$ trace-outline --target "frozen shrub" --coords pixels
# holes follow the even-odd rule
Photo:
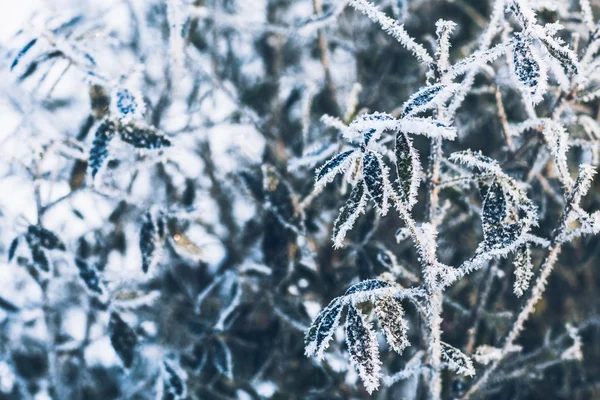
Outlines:
[[[376,0],[180,0],[41,1],[14,35],[1,43],[2,115],[0,142],[0,399],[476,399],[591,399],[600,382],[598,233],[600,229],[600,193],[594,176],[599,162],[600,8],[588,0]]]

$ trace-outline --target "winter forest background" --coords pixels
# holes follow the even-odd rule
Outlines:
[[[600,160],[600,2],[593,0],[375,0],[89,0],[0,0],[0,399],[279,399],[600,399],[600,273],[599,264],[600,198],[596,168]]]

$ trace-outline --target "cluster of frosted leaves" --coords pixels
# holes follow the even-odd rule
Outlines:
[[[563,28],[560,24],[553,23],[542,26],[537,23],[534,11],[525,2],[512,1],[509,8],[523,26],[523,31],[515,35],[513,43],[513,58],[515,73],[519,81],[527,92],[531,95],[531,99],[534,104],[540,102],[546,89],[547,71],[546,65],[549,65],[557,77],[563,76],[565,72],[575,75],[579,74],[580,68],[577,55],[561,38],[556,36],[558,31]],[[543,62],[536,55],[532,45],[533,38],[537,40],[544,55]],[[557,60],[559,68],[555,68],[551,59]]]
[[[408,325],[403,319],[404,312],[400,302],[394,295],[398,290],[392,283],[378,279],[371,279],[359,283],[348,288],[344,295],[331,301],[329,305],[322,310],[306,333],[305,338],[305,352],[307,356],[315,356],[319,359],[324,358],[324,353],[339,324],[344,309],[348,308],[345,324],[346,339],[351,361],[364,383],[365,387],[369,393],[378,388],[380,377],[380,366],[379,351],[376,338],[376,333],[365,315],[355,305],[365,301],[371,301],[386,339],[390,347],[400,354],[410,344],[407,337]]]
[[[464,164],[473,169],[479,174],[490,174],[495,175],[490,185],[483,188],[482,222],[484,238],[477,251],[478,254],[486,254],[490,257],[503,256],[516,249],[523,241],[524,236],[537,221],[537,209],[523,190],[519,188],[515,180],[504,173],[496,161],[479,153],[475,153],[470,150],[454,153],[449,157],[451,161]]]
[[[448,368],[454,371],[459,374],[469,376],[471,377],[475,375],[475,371],[474,366],[472,360],[458,349],[444,342],[441,342],[442,346],[442,360],[447,364]]]
[[[110,340],[113,347],[126,368],[130,368],[132,366],[136,352],[136,348],[138,343],[138,338],[134,331],[121,317],[118,313],[112,312],[110,316],[109,325],[108,327]]]
[[[187,387],[184,373],[181,368],[167,361],[163,361],[162,376],[161,389],[159,399],[162,400],[176,400],[185,398],[187,394]]]
[[[30,225],[24,237],[30,252],[32,262],[35,267],[45,272],[49,272],[50,268],[50,262],[48,258],[47,252],[52,250],[65,251],[67,247],[57,234],[39,225]],[[15,255],[20,243],[20,237],[16,237],[10,244],[8,252],[8,261],[10,262]]]
[[[436,121],[422,118],[408,118],[397,120],[388,114],[377,113],[363,115],[355,119],[348,127],[361,134],[361,143],[330,158],[316,171],[315,182],[315,189],[319,190],[327,184],[334,180],[337,175],[345,173],[351,166],[358,167],[360,171],[358,179],[347,178],[355,185],[345,206],[340,209],[340,213],[334,224],[332,238],[335,247],[341,247],[347,232],[351,229],[357,219],[365,210],[367,198],[370,198],[380,215],[385,215],[389,209],[389,200],[395,189],[390,185],[389,171],[377,141],[383,131],[392,130],[396,133],[395,150],[390,157],[396,165],[398,194],[403,206],[409,211],[416,202],[421,176],[421,167],[418,154],[408,133],[426,133],[431,134],[432,128],[441,130],[443,137],[454,138],[456,131]],[[447,87],[441,85],[431,90],[426,90],[423,94],[418,94],[405,107],[420,109],[429,105]]]
[[[90,152],[88,164],[92,177],[95,177],[104,164],[109,155],[109,144],[116,135],[118,133],[121,140],[137,149],[156,150],[171,147],[172,143],[162,132],[157,129],[139,122],[131,122],[124,124],[120,121],[106,118],[97,128]]]

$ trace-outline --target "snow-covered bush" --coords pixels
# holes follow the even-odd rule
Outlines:
[[[293,399],[590,398],[600,385],[597,246],[600,227],[600,199],[594,179],[600,146],[600,24],[595,22],[600,10],[588,0],[358,0],[53,0],[36,3],[20,30],[1,44],[0,219],[0,399]]]

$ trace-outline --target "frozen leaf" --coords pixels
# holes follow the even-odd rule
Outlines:
[[[33,38],[35,39],[30,40],[19,52],[13,61],[10,68],[11,71],[16,67],[22,57],[34,46],[37,41],[37,38]]]
[[[531,250],[529,244],[525,244],[520,246],[516,253],[514,261],[515,273],[514,293],[520,298],[528,288],[532,277],[533,277],[533,266],[531,258]]]
[[[431,138],[440,137],[447,140],[454,140],[456,137],[456,129],[436,120],[429,118],[416,118],[408,117],[400,120],[397,125],[397,128],[405,133],[424,135]]]
[[[545,69],[535,57],[531,49],[531,44],[529,40],[521,35],[516,35],[513,47],[513,57],[514,71],[517,78],[526,91],[532,98],[533,103],[535,104],[542,100],[543,92],[543,84],[545,84],[546,76]]]
[[[102,122],[96,131],[90,152],[88,165],[91,170],[92,177],[95,177],[109,155],[108,148],[110,142],[113,138],[115,134],[115,124],[111,121],[107,120]]]
[[[139,239],[139,245],[142,257],[142,269],[145,274],[158,263],[158,244],[159,238],[157,228],[151,212],[149,210],[145,215],[141,227]]]
[[[8,254],[8,262],[11,262],[16,252],[17,248],[19,244],[19,237],[15,237],[17,238],[13,239],[9,247]]]
[[[484,228],[484,232],[491,228],[495,228],[501,224],[505,219],[507,215],[507,203],[503,187],[497,178],[494,181],[487,191],[485,199],[482,208],[482,220]]]
[[[110,317],[109,326],[109,332],[111,343],[126,368],[130,368],[132,366],[138,340],[134,331],[116,312],[112,312]]]
[[[395,153],[396,159],[396,166],[401,199],[408,209],[412,208],[417,200],[417,194],[420,182],[420,167],[419,158],[417,153],[413,146],[412,141],[405,133],[399,131],[396,135]]]
[[[213,362],[218,371],[230,379],[233,379],[233,370],[232,357],[231,352],[228,346],[221,340],[217,339],[212,342],[212,346],[211,348],[212,352]]]
[[[144,126],[138,123],[133,124],[128,124],[120,127],[119,132],[121,139],[125,142],[137,148],[154,150],[169,147],[171,146],[171,142],[161,131],[149,126]]]
[[[505,226],[498,226],[484,231],[484,246],[485,250],[495,250],[506,249],[510,247],[520,239],[523,230],[523,226],[517,222],[516,223],[512,223]]]
[[[340,210],[340,214],[334,223],[332,239],[336,248],[342,247],[344,238],[345,238],[346,234],[353,226],[359,216],[364,212],[366,205],[366,200],[364,183],[361,179],[354,187],[349,198],[344,206]]]
[[[366,318],[355,306],[350,306],[348,312],[345,327],[346,339],[350,360],[352,364],[358,372],[363,382],[368,393],[370,394],[379,387],[379,381],[381,377],[381,364],[376,334],[369,323]]]
[[[549,54],[557,60],[568,73],[578,74],[579,68],[579,62],[576,53],[571,50],[563,43],[561,39],[556,39],[549,36],[540,36],[539,39],[543,43]]]
[[[363,114],[355,118],[349,125],[348,130],[356,133],[353,135],[346,133],[345,137],[352,142],[355,136],[362,137],[362,149],[364,150],[368,144],[376,141],[380,138],[383,132],[387,130],[396,130],[398,122],[392,115],[385,113],[374,112],[376,113]]]
[[[391,287],[392,285],[391,283],[380,279],[368,279],[370,280],[363,281],[348,288],[344,294],[344,296],[348,296],[353,295],[358,293],[369,292],[379,289]]]
[[[393,297],[386,296],[380,298],[375,301],[375,310],[386,339],[391,348],[399,354],[401,355],[406,347],[411,346],[407,335],[408,327],[407,322],[403,319],[404,313],[403,308],[399,300],[393,298]]]
[[[168,363],[169,362],[163,361],[164,377],[163,381],[164,391],[172,396],[172,398],[178,399],[185,398],[186,394],[186,383],[180,371]]]
[[[49,261],[45,252],[39,244],[35,242],[28,242],[31,252],[32,260],[35,266],[44,271],[47,272],[50,270],[50,266]]]
[[[114,103],[114,108],[118,116],[125,118],[133,116],[139,113],[141,107],[138,100],[134,94],[129,90],[125,88],[122,88],[116,91]]]
[[[549,149],[553,157],[560,181],[568,188],[571,188],[573,184],[573,180],[570,175],[567,162],[567,153],[569,149],[569,143],[568,145],[569,135],[565,128],[561,123],[551,120],[547,120],[544,124],[543,134]]]
[[[324,309],[320,313],[306,333],[305,338],[305,354],[308,356],[316,355],[318,359],[322,359],[324,352],[328,346],[331,339],[338,325],[344,305],[341,301],[335,299]]]
[[[472,360],[458,349],[442,341],[442,358],[448,365],[448,367],[457,373],[462,375],[471,376],[471,377],[475,375],[475,371]]]
[[[503,174],[502,170],[497,161],[484,155],[480,152],[474,152],[470,150],[455,152],[450,155],[449,160],[456,163],[460,163],[468,166],[473,169],[478,173],[484,173],[482,172],[498,175]]]
[[[27,235],[32,237],[38,243],[44,248],[51,250],[58,250],[65,251],[66,247],[60,238],[53,232],[38,225],[31,225],[28,227],[28,231]]]
[[[379,155],[368,150],[363,157],[363,178],[368,192],[371,198],[375,203],[381,215],[385,215],[388,210],[388,197],[387,168],[383,163]]]
[[[425,87],[413,94],[405,103],[403,107],[402,118],[412,116],[417,114],[436,107],[446,101],[452,94],[457,85],[453,85],[439,84]]]
[[[372,128],[371,128],[364,131],[363,136],[363,143],[365,147],[368,146],[371,140],[377,131],[376,129]]]
[[[335,156],[329,160],[318,170],[315,181],[315,187],[322,187],[333,180],[338,174],[344,172],[349,166],[356,156],[355,150],[349,150],[339,154]]]
[[[88,289],[96,294],[100,295],[104,293],[98,274],[95,268],[91,266],[85,261],[81,259],[76,259],[75,262],[76,265],[79,270],[79,275],[86,285]]]

